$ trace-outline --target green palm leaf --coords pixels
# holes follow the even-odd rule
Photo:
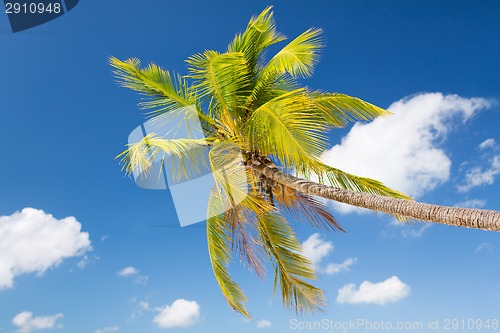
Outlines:
[[[324,121],[328,124],[334,127],[343,127],[351,122],[362,120],[371,120],[377,117],[391,115],[388,111],[355,97],[336,93],[327,93],[317,91],[310,93],[311,102],[313,106],[313,110],[323,117]]]
[[[305,279],[316,279],[311,262],[301,254],[301,245],[287,221],[280,214],[271,212],[266,214],[262,214],[258,216],[258,226],[262,240],[268,252],[269,257],[273,259],[275,263],[275,292],[279,282],[283,303],[288,309],[292,309],[299,313],[310,313],[321,309],[325,304],[324,296],[321,290],[308,283]]]
[[[240,107],[245,98],[241,88],[250,85],[250,76],[246,60],[244,54],[240,52],[220,53],[213,51],[206,51],[202,54],[197,54],[192,56],[186,60],[189,66],[190,75],[186,77],[194,79],[196,83],[194,87],[197,91],[198,95],[203,99],[211,99],[214,104],[213,109],[219,109],[224,112],[232,111]]]
[[[281,95],[262,105],[254,111],[245,124],[245,131],[251,147],[258,150],[265,155],[275,155],[285,168],[295,168],[298,173],[309,174],[312,165],[311,161],[315,156],[319,156],[327,147],[327,141],[325,134],[326,126],[322,125],[320,118],[312,112],[308,112],[309,102],[305,89],[298,89],[291,92]]]
[[[240,164],[242,163],[240,149],[237,145],[230,143],[215,141],[212,148],[209,153],[209,160],[215,182],[215,186],[222,197],[231,204],[231,209],[235,209],[239,203],[243,201],[247,197],[249,190],[247,176],[247,170]],[[252,207],[253,209],[257,209],[257,207]]]
[[[191,105],[196,104],[196,99],[188,87],[187,82],[178,75],[172,76],[169,71],[162,69],[155,64],[150,64],[144,69],[140,69],[140,61],[134,58],[124,61],[111,57],[109,60],[111,66],[115,68],[114,73],[119,83],[124,87],[138,91],[145,96],[147,100],[140,104],[143,108],[150,111],[149,116],[153,116],[175,109]]]
[[[321,37],[322,29],[315,29],[311,28],[306,31],[294,39],[276,54],[267,64],[263,70],[263,73],[287,73],[295,77],[308,77],[312,76],[314,67],[318,60],[319,52],[323,45]]]
[[[236,35],[234,39],[228,47],[228,52],[242,52],[247,60],[249,67],[254,75],[256,74],[258,69],[257,66],[259,59],[262,55],[262,51],[271,45],[282,41],[286,39],[284,36],[277,32],[273,17],[272,6],[269,6],[256,17],[252,17],[246,29],[243,33]]]
[[[296,77],[308,77],[312,76],[314,67],[318,60],[319,52],[322,47],[321,33],[321,29],[310,29],[305,32],[293,40],[276,54],[264,67],[260,72],[256,80],[252,93],[247,99],[247,106],[262,100],[267,101],[266,95],[272,94],[276,89],[280,90],[280,86],[291,87],[295,86],[294,80],[287,76]]]
[[[225,211],[224,201],[219,192],[214,190],[211,194],[209,199],[208,214],[207,225],[207,235],[208,251],[215,277],[226,300],[232,309],[240,313],[249,318],[251,318],[245,306],[247,298],[241,289],[231,278],[230,274],[227,269],[227,267],[231,259],[231,251],[230,247],[231,239],[224,216],[221,212]]]
[[[324,175],[326,178],[327,184],[336,187],[358,192],[363,192],[398,198],[411,200],[411,198],[403,193],[389,188],[379,181],[354,175],[324,164],[320,164],[324,171]]]
[[[116,157],[121,158],[120,162],[128,174],[134,173],[147,175],[157,156],[161,152],[170,155],[175,166],[174,171],[174,178],[178,178],[181,174],[186,178],[194,176],[199,173],[201,165],[206,165],[205,154],[204,150],[209,145],[207,139],[164,139],[156,136],[152,132],[136,143],[128,145],[127,149]]]

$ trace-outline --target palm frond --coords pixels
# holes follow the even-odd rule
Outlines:
[[[256,17],[252,17],[246,29],[243,33],[237,34],[228,47],[228,52],[242,52],[247,60],[250,69],[253,75],[257,74],[257,64],[262,55],[262,52],[269,46],[287,39],[285,37],[276,31],[276,27],[273,16],[272,6],[270,6],[265,9]]]
[[[148,110],[147,116],[151,117],[176,109],[192,105],[197,103],[196,97],[185,80],[178,74],[171,75],[170,72],[161,68],[155,64],[150,64],[145,68],[141,68],[140,60],[134,58],[123,61],[111,56],[109,60],[111,66],[115,68],[114,73],[119,83],[124,87],[140,92],[147,100],[139,104],[144,110]]]
[[[349,123],[361,120],[371,120],[377,117],[391,115],[388,111],[355,97],[337,93],[328,93],[316,91],[310,94],[311,101],[314,107],[312,109],[324,117],[324,121],[334,127],[343,127]]]
[[[225,214],[225,218],[230,230],[233,251],[239,254],[241,263],[242,261],[249,269],[257,274],[260,278],[264,278],[264,272],[261,247],[262,249],[262,243],[255,237],[256,231],[255,214],[252,210],[245,208],[246,204],[245,203],[237,205],[226,213]]]
[[[292,217],[297,218],[300,222],[308,223],[315,227],[322,228],[329,230],[341,231],[345,232],[336,221],[334,217],[323,203],[310,195],[299,192],[283,184],[276,184],[273,188],[273,194],[276,199]]]
[[[260,253],[261,243],[254,235],[256,231],[256,214],[262,214],[274,208],[265,203],[251,187],[256,181],[251,171],[244,166],[241,154],[241,148],[237,145],[233,143],[215,141],[209,154],[210,163],[215,183],[214,190],[223,201],[226,209],[224,216],[232,237],[232,248],[240,255],[240,259],[246,263],[250,269],[260,277],[264,276],[263,266]]]
[[[252,149],[256,149],[264,155],[273,155],[277,157],[285,168],[294,169],[298,172],[308,175],[311,170],[310,160],[320,155],[327,148],[327,139],[325,135],[326,125],[322,124],[318,116],[308,111],[309,103],[305,89],[298,89],[291,92],[281,95],[262,105],[253,112],[245,124],[245,131]]]
[[[245,108],[251,112],[266,103],[278,97],[300,88],[296,80],[287,74],[265,73],[260,77],[259,77],[254,88],[251,93],[247,98],[245,104]]]
[[[306,31],[297,37],[279,51],[267,64],[263,70],[264,73],[268,72],[273,73],[287,73],[294,77],[308,77],[312,76],[314,67],[318,60],[319,52],[323,46],[322,37],[321,39],[322,30],[311,28]]]
[[[269,257],[274,260],[275,266],[275,293],[279,283],[283,303],[286,308],[294,310],[298,313],[311,313],[322,308],[325,304],[324,296],[321,290],[308,283],[305,279],[316,279],[311,261],[301,254],[301,245],[287,221],[280,214],[271,212],[266,214],[260,214],[258,217],[258,227],[264,244],[268,252]]]
[[[209,160],[216,187],[219,193],[231,204],[231,208],[235,208],[238,204],[246,198],[249,191],[246,169],[242,163],[240,148],[234,144],[223,142],[217,140],[213,144],[212,148],[209,153]],[[256,209],[258,207],[252,207]]]
[[[358,192],[363,192],[404,199],[411,200],[411,198],[402,192],[389,188],[379,181],[364,177],[353,175],[325,164],[320,164],[324,172],[323,176],[326,177],[327,184],[336,187]]]
[[[175,168],[172,168],[174,173],[174,178],[178,178],[182,174],[186,178],[192,177],[199,171],[201,166],[206,164],[204,149],[209,145],[207,139],[164,139],[157,136],[151,132],[138,142],[128,145],[127,149],[116,157],[121,159],[122,168],[129,174],[135,173],[147,175],[157,156],[161,151],[165,154],[169,154],[172,159],[172,163],[175,163]]]
[[[308,77],[312,76],[314,67],[318,60],[319,52],[323,45],[321,37],[321,29],[309,29],[293,40],[277,53],[260,71],[257,77],[256,82],[252,91],[246,102],[247,107],[252,104],[263,99],[266,101],[270,100],[266,96],[278,89],[285,83],[286,88],[294,87],[296,85],[293,79],[295,77]]]
[[[353,175],[338,169],[325,165],[324,164],[325,175],[329,185],[357,192],[363,192],[385,196],[409,200],[413,200],[409,196],[402,192],[389,188],[381,182],[373,179]],[[412,222],[413,220],[403,216],[395,215],[396,219],[402,222]]]
[[[256,182],[251,170],[245,167],[241,153],[241,147],[232,143],[216,141],[212,144],[212,148],[208,155],[211,168],[215,183],[215,187],[231,210],[241,206],[255,214],[262,214],[273,208],[257,196],[252,193],[252,184]]]
[[[195,80],[195,88],[198,94],[201,99],[212,99],[211,103],[215,103],[213,109],[219,108],[224,112],[232,111],[242,106],[245,94],[242,90],[242,87],[249,87],[250,83],[250,77],[245,55],[241,52],[220,53],[215,51],[205,51],[204,53],[194,55],[186,60],[189,66],[190,75],[186,76]]]
[[[213,190],[209,199],[208,213],[207,226],[207,238],[209,255],[215,277],[226,300],[232,309],[242,314],[248,318],[250,317],[245,305],[247,297],[238,285],[232,280],[227,268],[231,259],[231,249],[230,247],[231,239],[227,225],[227,222],[222,214],[226,209],[223,199],[218,191]]]

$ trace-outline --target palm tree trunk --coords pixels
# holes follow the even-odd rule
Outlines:
[[[252,158],[247,165],[268,178],[292,188],[303,193],[317,196],[343,203],[389,214],[397,215],[420,220],[455,226],[495,231],[500,231],[500,212],[489,210],[453,207],[421,203],[413,201],[360,192],[356,192],[325,185],[317,183],[290,175],[282,171],[272,164],[268,164],[261,162],[256,158]]]

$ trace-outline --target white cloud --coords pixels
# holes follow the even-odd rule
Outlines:
[[[355,304],[362,303],[384,305],[390,303],[394,303],[406,297],[410,294],[410,287],[404,283],[396,276],[392,276],[391,278],[379,283],[374,283],[367,281],[362,282],[358,289],[355,284],[348,284],[338,290],[337,303],[346,303]]]
[[[490,251],[495,247],[492,244],[484,242],[485,243],[482,243],[477,247],[475,251],[476,253],[484,250],[488,250]]]
[[[155,309],[151,307],[149,303],[146,301],[140,301],[134,308],[131,317],[132,320],[138,317],[144,313],[144,311],[155,311]],[[134,303],[137,301],[134,297],[132,300],[133,304]]]
[[[29,333],[33,331],[47,329],[61,328],[62,326],[58,321],[63,318],[63,314],[59,313],[51,316],[38,317],[34,317],[31,312],[26,311],[18,314],[12,319],[12,324],[18,327],[17,333]]]
[[[347,258],[344,262],[340,264],[330,263],[325,266],[321,265],[321,261],[326,257],[334,250],[334,246],[332,242],[323,240],[318,233],[313,233],[307,240],[302,243],[302,250],[304,256],[312,261],[314,265],[315,270],[319,273],[325,273],[329,275],[333,275],[341,272],[348,271],[351,266],[356,263],[357,259],[355,258]]]
[[[303,255],[312,261],[316,265],[334,249],[333,242],[323,241],[318,233],[313,233],[307,240],[302,243],[302,247]]]
[[[77,265],[80,269],[84,269],[89,263],[89,260],[88,255],[84,255],[82,259],[77,263]]]
[[[257,328],[268,328],[272,326],[272,323],[270,321],[263,319],[264,320],[260,320],[257,324]]]
[[[110,333],[115,332],[119,330],[119,327],[117,326],[111,326],[107,327],[104,327],[106,328],[96,330],[95,333]]]
[[[95,255],[90,256],[86,254],[82,258],[77,264],[77,267],[81,269],[83,269],[89,265],[90,264],[94,263],[99,260],[100,260],[100,257]]]
[[[64,259],[77,256],[81,256],[92,249],[88,232],[81,232],[81,224],[73,217],[69,217],[59,220],[41,210],[26,208],[9,216],[0,216],[0,289],[13,287],[15,277],[23,274],[34,273],[43,274],[47,269],[59,265]]]
[[[481,166],[475,166],[468,169],[465,174],[463,184],[457,186],[458,192],[467,192],[476,187],[487,185],[491,185],[494,183],[495,179],[500,173],[500,154],[494,154],[497,150],[498,146],[494,138],[489,138],[478,145],[478,148],[483,152],[480,158],[474,160],[475,164],[481,163]],[[463,164],[466,165],[470,163],[466,162]]]
[[[350,267],[351,266],[356,263],[357,259],[358,258],[349,258],[340,264],[331,263],[326,266],[324,270],[325,273],[329,275],[334,275],[342,272],[349,271]]]
[[[150,310],[150,306],[148,302],[144,301],[140,301],[138,305],[140,309],[145,310]]]
[[[122,276],[123,277],[135,275],[139,274],[139,271],[135,268],[131,266],[127,267],[126,267],[119,271],[117,273],[118,276]]]
[[[474,167],[468,170],[465,176],[464,184],[457,186],[458,192],[467,192],[476,187],[487,185],[491,185],[494,183],[496,176],[500,174],[500,154],[492,157],[489,161],[489,165],[485,167]]]
[[[143,285],[147,283],[149,276],[145,275],[140,275],[140,274],[139,270],[134,267],[130,266],[128,266],[117,272],[117,276],[124,277],[129,277],[133,278],[134,282],[134,283]]]
[[[491,106],[492,102],[482,98],[465,98],[455,95],[444,95],[440,93],[426,93],[399,100],[387,108],[394,114],[388,117],[378,118],[368,124],[356,123],[342,140],[340,144],[336,145],[322,155],[322,159],[329,164],[348,172],[376,179],[381,181],[390,187],[400,190],[414,197],[419,197],[449,180],[451,161],[440,146],[450,129],[454,126],[457,118],[465,122],[480,110]],[[345,213],[353,210],[344,205],[334,205]]]
[[[182,328],[189,327],[197,323],[199,319],[200,313],[200,307],[196,301],[189,301],[182,299],[177,299],[171,304],[159,309],[159,314],[154,318],[154,322],[158,327],[167,329],[174,328]]]
[[[456,203],[454,206],[458,207],[469,208],[482,208],[486,206],[486,200],[476,199],[470,199],[460,202]]]
[[[495,148],[497,145],[495,139],[491,138],[487,139],[478,145],[480,150],[484,150],[488,148]]]

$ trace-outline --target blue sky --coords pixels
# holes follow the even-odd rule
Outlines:
[[[289,320],[309,321],[332,320],[338,322],[361,319],[375,321],[421,321],[453,319],[500,319],[500,288],[497,282],[500,271],[500,237],[494,233],[434,225],[396,226],[390,217],[330,206],[348,234],[326,233],[297,224],[296,230],[320,272],[318,285],[325,289],[329,303],[327,311],[314,317],[297,317],[282,309],[279,297],[272,299],[272,279],[261,281],[236,263],[231,268],[250,299],[248,307],[255,320],[248,323],[229,309],[219,291],[208,260],[204,224],[180,228],[168,191],[144,191],[124,176],[114,158],[124,147],[129,133],[144,120],[137,109],[138,95],[116,86],[106,59],[134,57],[185,73],[184,58],[207,49],[223,50],[235,33],[244,29],[250,16],[273,4],[278,30],[292,38],[312,26],[324,28],[327,44],[313,78],[303,82],[311,87],[350,94],[394,111],[394,118],[332,133],[332,150],[324,153],[327,160],[350,171],[372,175],[427,202],[450,205],[472,205],[500,211],[498,179],[500,172],[500,106],[500,43],[499,1],[284,1],[280,2],[230,1],[108,1],[82,1],[73,11],[51,22],[21,33],[11,34],[6,15],[0,13],[0,97],[1,149],[0,186],[0,332],[31,332],[44,327],[55,332],[226,332],[295,331]],[[169,313],[189,327],[160,328],[172,324]],[[354,331],[319,329],[325,332]]]

